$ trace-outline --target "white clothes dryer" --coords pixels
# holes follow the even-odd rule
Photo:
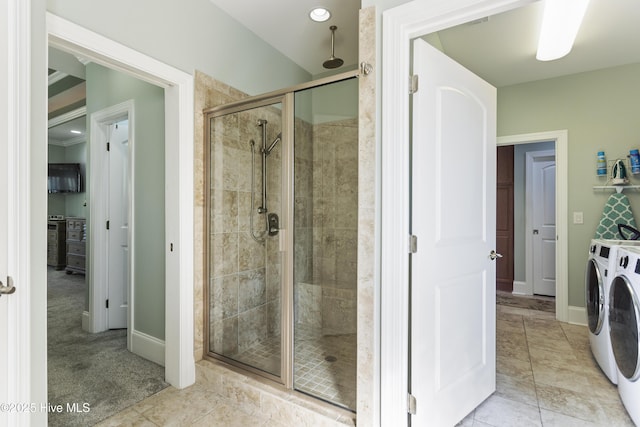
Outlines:
[[[611,283],[609,298],[609,320],[611,345],[617,368],[619,395],[630,416],[636,425],[640,425],[640,298],[640,249],[635,247],[619,248],[617,256],[618,262],[615,276]]]
[[[590,346],[593,355],[603,372],[612,383],[617,384],[617,370],[611,346],[609,331],[608,314],[610,285],[616,273],[617,257],[618,249],[625,246],[635,246],[640,245],[640,241],[593,239],[590,246],[585,277],[585,290]]]

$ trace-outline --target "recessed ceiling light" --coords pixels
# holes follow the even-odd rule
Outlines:
[[[74,134],[80,134],[83,132],[76,130],[71,130],[70,132]]]
[[[331,16],[331,14],[329,10],[321,7],[317,7],[310,11],[309,15],[310,19],[311,19],[316,22],[324,22],[328,20]]]

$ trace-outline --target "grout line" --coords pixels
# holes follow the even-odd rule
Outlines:
[[[538,388],[535,374],[533,369],[533,365],[532,356],[530,350],[529,340],[527,336],[527,328],[524,316],[522,316],[523,327],[526,345],[527,345],[527,351],[529,358],[529,363],[534,386],[535,393],[540,425],[543,426],[542,415],[541,413],[540,402],[538,394]]]

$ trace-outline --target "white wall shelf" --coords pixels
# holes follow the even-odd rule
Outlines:
[[[621,193],[626,189],[632,189],[636,190],[640,189],[640,185],[604,185],[602,186],[593,186],[594,191],[595,190],[602,190],[615,189],[617,193]]]

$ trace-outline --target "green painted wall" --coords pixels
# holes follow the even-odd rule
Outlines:
[[[506,87],[498,89],[498,135],[502,136],[554,130],[567,129],[569,136],[568,226],[569,240],[569,305],[574,306],[584,306],[584,273],[589,242],[593,236],[609,193],[593,190],[593,185],[604,185],[606,179],[596,177],[596,152],[604,149],[609,160],[627,156],[631,148],[640,148],[640,63]],[[633,191],[628,195],[637,218],[640,213],[640,193]],[[572,220],[574,211],[584,212],[584,225],[573,224]],[[640,184],[640,178],[632,178],[632,184]]]
[[[312,101],[313,120],[310,123],[316,124],[321,123],[337,121],[354,118],[358,117],[358,79],[355,78],[323,86],[321,90],[312,90],[313,94]]]
[[[165,274],[164,249],[165,245],[164,184],[164,90],[160,88],[90,62],[86,67],[87,85],[87,118],[95,112],[130,99],[134,99],[135,129],[133,146],[134,160],[134,193],[133,206],[135,242],[133,257],[135,289],[134,294],[134,321],[136,330],[160,339],[164,339],[165,309]],[[90,135],[90,118],[87,122],[87,134]],[[93,149],[90,141],[88,150]]]
[[[250,95],[263,93],[310,80],[311,75],[239,23],[208,0],[189,0],[185,1],[165,0],[114,0],[106,1],[66,0],[47,0],[47,10],[57,15],[191,74],[197,69]]]

